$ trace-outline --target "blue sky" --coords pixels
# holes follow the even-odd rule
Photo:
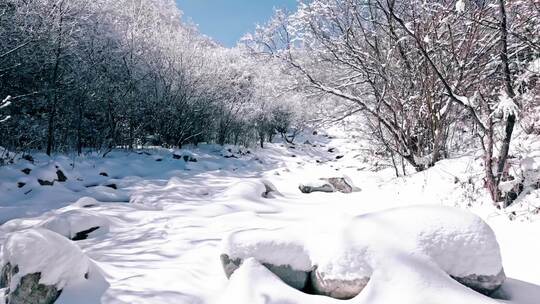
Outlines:
[[[293,11],[296,7],[297,0],[176,0],[177,4],[184,13],[184,20],[191,20],[199,26],[199,30],[204,34],[211,37],[216,41],[228,47],[235,46],[237,41],[246,33],[252,31],[257,23],[263,24],[273,15],[273,7],[286,8]]]

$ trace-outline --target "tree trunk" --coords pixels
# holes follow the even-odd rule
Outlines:
[[[501,48],[500,59],[503,66],[505,89],[507,96],[513,100],[515,93],[513,89],[508,55],[508,41],[507,18],[504,0],[499,0],[499,4],[501,19],[500,25],[501,39]],[[516,120],[514,113],[508,115],[505,128],[505,137],[503,141],[499,156],[496,177],[496,182],[497,188],[501,180],[508,156],[512,135]]]
[[[54,127],[56,115],[58,96],[57,89],[57,81],[60,63],[60,58],[62,49],[63,37],[63,1],[61,1],[59,5],[59,16],[57,37],[58,41],[57,46],[55,52],[55,60],[51,82],[52,86],[52,96],[49,101],[50,102],[49,113],[48,127],[47,136],[47,146],[46,153],[49,157],[52,152],[54,144],[54,135],[55,127]]]

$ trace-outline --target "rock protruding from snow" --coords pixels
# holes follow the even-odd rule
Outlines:
[[[326,192],[328,193],[335,192],[335,188],[328,182],[323,180],[318,180],[320,181],[308,182],[310,183],[301,184],[299,185],[299,189],[302,193],[306,193],[306,194],[314,192]]]
[[[59,290],[54,286],[40,284],[41,274],[39,273],[35,273],[31,274],[28,274],[22,277],[19,284],[15,290],[11,292],[8,288],[7,293],[6,304],[51,304],[55,302],[61,294],[61,290]],[[14,271],[11,267],[9,270]],[[16,275],[16,273],[12,273],[12,275]]]
[[[20,231],[13,233],[8,236],[2,249],[2,279],[7,287],[6,304],[36,303],[41,304],[51,304],[57,299],[63,288],[69,284],[86,280],[89,271],[90,261],[79,248],[66,238],[52,231],[40,228]]]
[[[247,258],[254,258],[261,263],[282,280],[290,286],[300,290],[304,289],[308,281],[312,263],[304,249],[299,243],[298,239],[295,238],[286,231],[248,230],[231,234],[223,241],[223,252],[220,257],[227,279],[233,274]],[[287,238],[283,237],[288,234]]]
[[[105,233],[109,231],[110,223],[108,219],[102,216],[95,214],[91,211],[87,210],[76,209],[63,212],[64,213],[55,214],[38,225],[39,226],[55,232],[68,238],[74,240],[86,239],[89,234],[99,229],[99,233]]]
[[[295,289],[302,290],[305,288],[309,278],[309,272],[300,270],[295,270],[289,265],[276,265],[268,263],[262,263],[264,266],[277,276],[284,282]],[[220,257],[225,273],[228,279],[242,264],[243,260],[239,258],[232,259],[226,254],[222,254]]]
[[[311,283],[313,290],[318,294],[329,296],[333,298],[340,299],[349,299],[354,297],[360,293],[365,287],[368,283],[370,279],[369,277],[347,279],[343,279],[327,278],[325,274],[316,270],[311,273]]]
[[[351,180],[347,177],[334,177],[330,178],[326,178],[325,180],[333,186],[335,190],[344,193],[350,193],[354,191],[358,190],[353,184]]]
[[[412,207],[399,208],[363,215],[355,218],[338,233],[335,237],[338,242],[332,246],[342,249],[333,251],[317,261],[316,278],[327,279],[331,282],[314,284],[314,286],[333,286],[331,280],[353,281],[369,277],[378,267],[387,267],[386,261],[391,258],[398,261],[421,257],[426,264],[433,263],[460,283],[485,294],[490,294],[501,286],[505,279],[499,247],[494,234],[490,227],[479,217],[471,213],[455,208],[436,206],[416,206]],[[321,289],[317,292],[325,294],[332,293],[332,289]],[[355,296],[351,293],[344,298]]]
[[[460,283],[476,291],[486,295],[490,295],[500,287],[505,281],[507,279],[503,269],[496,275],[479,275],[475,274],[469,275],[462,277],[451,277]]]
[[[182,159],[186,162],[196,162],[198,161],[195,155],[192,153],[188,151],[177,151],[172,154],[173,159]]]
[[[350,193],[354,191],[358,191],[360,189],[353,185],[352,181],[347,177],[331,177],[329,178],[321,178],[320,180],[300,185],[299,188],[302,193],[321,192],[335,192]]]
[[[265,188],[265,191],[260,195],[264,198],[275,198],[276,195],[280,196],[282,195],[277,189],[274,184],[267,180],[263,180],[260,182],[262,182]]]

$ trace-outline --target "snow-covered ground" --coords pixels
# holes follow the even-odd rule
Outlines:
[[[227,280],[220,259],[230,236],[237,231],[265,239],[275,237],[275,231],[294,230],[273,243],[298,244],[297,239],[317,240],[318,246],[332,252],[340,237],[335,234],[354,218],[368,213],[414,205],[443,205],[467,209],[482,218],[493,230],[499,243],[505,272],[508,278],[501,290],[507,300],[492,300],[454,282],[443,272],[429,263],[398,260],[393,255],[376,262],[385,266],[373,273],[370,282],[360,295],[347,301],[351,303],[494,303],[535,304],[540,301],[540,216],[519,217],[519,210],[501,211],[493,207],[481,185],[480,160],[473,155],[439,162],[434,168],[407,177],[395,178],[391,169],[375,170],[360,144],[337,133],[337,137],[307,136],[294,146],[278,143],[270,144],[264,149],[242,149],[205,145],[185,151],[175,151],[181,158],[176,160],[170,150],[155,149],[137,153],[113,152],[103,159],[95,154],[79,158],[62,156],[50,160],[42,155],[34,155],[34,163],[23,160],[0,169],[0,240],[3,244],[10,233],[31,228],[48,229],[71,239],[79,232],[99,226],[83,240],[73,241],[102,273],[104,280],[90,280],[88,287],[78,282],[67,284],[57,303],[250,303],[340,303],[344,301],[304,293],[286,285],[257,261],[246,256],[243,265]],[[323,178],[347,176],[361,190],[350,193],[300,193],[298,186]],[[353,230],[353,239],[377,239],[392,231],[402,231],[408,223],[423,222],[423,214],[412,211],[399,215],[412,217],[403,221],[384,221],[379,228]],[[477,256],[484,248],[469,244],[452,256],[465,260]],[[299,254],[291,254],[289,263],[306,268],[313,256],[303,259],[302,248],[296,248]],[[52,186],[40,186],[37,179],[53,181],[59,168],[68,179],[64,182],[55,181]],[[278,260],[288,257],[268,247],[269,255]],[[398,238],[394,235],[392,239],[385,238],[387,248]],[[482,266],[467,260],[468,268]],[[527,199],[538,199],[538,194],[533,191]],[[264,196],[270,186],[278,190]],[[28,175],[22,169],[31,169]],[[487,262],[494,257],[485,256]]]

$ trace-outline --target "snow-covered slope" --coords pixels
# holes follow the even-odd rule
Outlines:
[[[534,217],[516,219],[492,206],[479,182],[481,171],[480,162],[474,155],[443,161],[429,170],[406,177],[395,178],[391,169],[374,168],[373,159],[365,153],[362,144],[339,135],[337,137],[307,136],[294,146],[279,143],[269,144],[267,148],[239,151],[234,147],[202,146],[191,150],[196,162],[172,158],[173,151],[160,149],[144,151],[149,154],[114,152],[103,158],[96,156],[77,158],[57,157],[52,160],[36,155],[34,165],[24,161],[0,169],[0,221],[7,221],[0,228],[0,243],[4,243],[8,233],[33,227],[50,228],[68,237],[78,230],[99,226],[103,227],[89,234],[86,240],[73,241],[103,272],[108,285],[99,284],[90,292],[83,292],[92,303],[341,303],[328,297],[305,294],[284,284],[257,262],[248,259],[228,281],[221,265],[222,242],[237,231],[271,231],[297,227],[298,233],[275,241],[281,243],[308,235],[318,236],[319,246],[329,249],[312,258],[322,260],[340,240],[334,236],[355,218],[377,211],[419,204],[457,206],[475,213],[491,226],[500,245],[503,266],[508,278],[502,289],[513,304],[533,304],[540,298],[540,264],[536,262],[540,249],[540,222]],[[431,264],[398,261],[394,257],[384,260],[384,271],[374,272],[370,283],[352,303],[414,303],[423,299],[430,303],[491,303],[496,300],[487,299],[457,283]],[[348,176],[361,191],[350,193],[300,193],[299,184],[315,179]],[[66,174],[67,181],[48,186],[38,185],[37,178],[56,178],[56,165]],[[462,264],[461,273],[491,265],[487,257],[485,265],[479,263]],[[81,303],[68,293],[63,293],[58,301],[67,304]],[[265,196],[268,182],[275,186],[280,194]],[[409,224],[422,219],[422,215],[404,215]],[[391,223],[380,223],[386,229],[401,229]],[[445,250],[441,255],[469,257]],[[303,268],[308,261],[299,259],[297,267]],[[28,175],[20,171],[27,167],[33,169]],[[20,189],[17,182],[27,182]],[[363,235],[352,235],[352,240]]]

